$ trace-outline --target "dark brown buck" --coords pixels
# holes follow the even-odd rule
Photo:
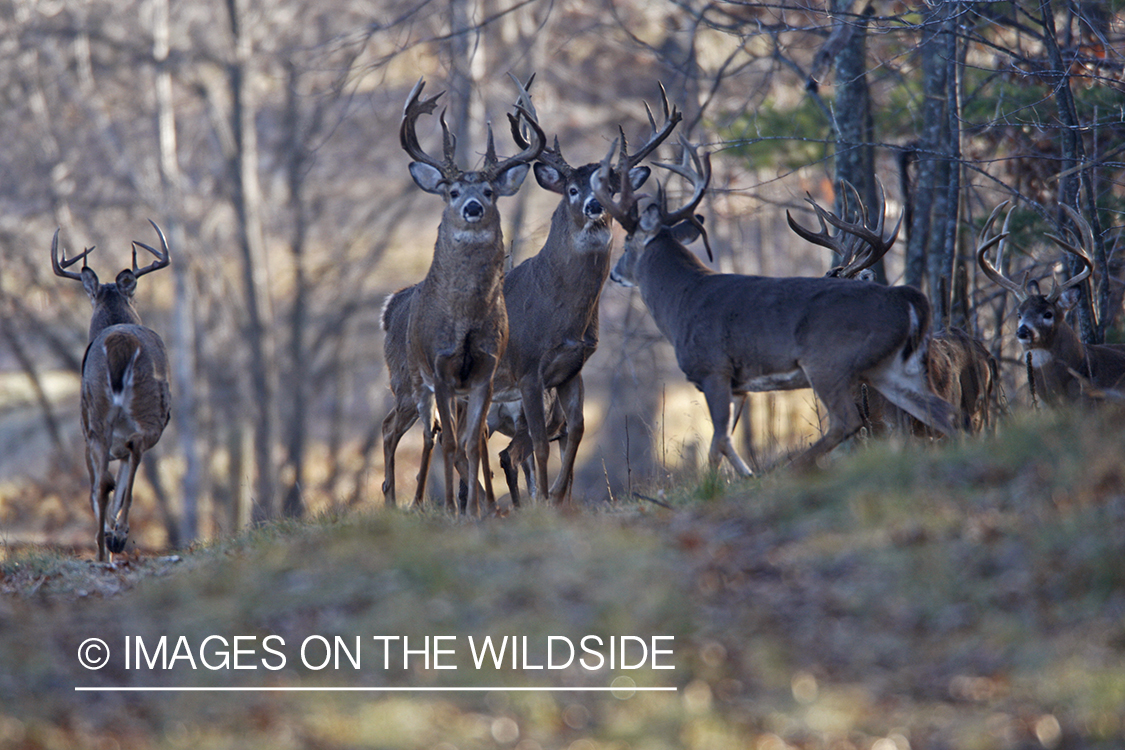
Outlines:
[[[1097,392],[1119,392],[1125,385],[1125,350],[1118,346],[1085,344],[1064,318],[1078,301],[1078,286],[1090,276],[1093,266],[1086,252],[1094,243],[1092,228],[1076,210],[1066,205],[1061,206],[1078,230],[1077,245],[1054,234],[1045,235],[1067,253],[1080,260],[1083,269],[1063,283],[1054,278],[1051,291],[1044,296],[1036,279],[1018,283],[1003,275],[1001,260],[995,266],[986,255],[993,245],[998,246],[997,253],[1001,258],[1009,231],[1010,210],[999,234],[988,236],[1006,202],[994,209],[983,230],[977,252],[978,262],[983,272],[995,283],[1013,294],[1019,302],[1017,309],[1017,338],[1025,357],[1029,357],[1038,390],[1047,401],[1054,403],[1090,395],[1090,385]]]
[[[97,533],[98,561],[106,561],[108,553],[122,553],[129,535],[129,516],[135,476],[143,454],[157,443],[171,416],[167,358],[164,345],[159,335],[142,324],[133,302],[138,277],[170,265],[168,244],[158,226],[150,221],[159,236],[161,251],[139,242],[133,242],[133,268],[120,271],[113,283],[101,284],[95,272],[85,264],[92,247],[73,258],[59,257],[59,230],[53,236],[51,251],[52,267],[57,276],[81,281],[93,306],[89,342],[82,364],[81,417],[86,446],[86,459],[91,481],[91,503],[99,525]],[[138,245],[157,257],[150,265],[138,269],[136,255]],[[65,270],[79,260],[84,260],[81,274]],[[121,461],[116,477],[108,470],[111,459]]]
[[[676,236],[703,229],[693,211],[704,195],[710,176],[709,156],[699,157],[695,147],[683,142],[683,163],[663,166],[693,182],[693,196],[678,210],[668,210],[662,190],[653,197],[635,195],[624,182],[616,201],[605,188],[616,143],[603,162],[595,193],[628,233],[623,254],[610,276],[616,282],[638,288],[655,322],[674,347],[679,366],[690,382],[703,392],[715,430],[708,457],[714,467],[725,456],[737,472],[746,476],[752,472],[735,451],[730,437],[732,396],[753,392],[812,388],[828,412],[829,425],[825,434],[794,460],[798,466],[809,466],[863,425],[851,395],[859,383],[867,383],[894,403],[941,432],[952,433],[953,408],[930,391],[925,378],[924,366],[931,312],[925,296],[911,287],[889,287],[834,278],[776,278],[716,273],[705,266]]]
[[[551,218],[550,231],[541,250],[511,270],[503,283],[510,330],[508,348],[496,376],[496,402],[520,401],[534,459],[536,496],[540,500],[563,501],[570,489],[578,447],[584,433],[584,386],[581,370],[596,349],[599,336],[599,300],[610,270],[612,218],[593,192],[592,179],[601,166],[597,162],[575,167],[565,161],[556,137],[553,147],[544,149],[533,169],[538,183],[542,188],[562,196]],[[646,104],[651,130],[649,138],[634,154],[628,155],[610,181],[615,185],[623,178],[636,190],[647,180],[651,169],[639,164],[669,136],[683,116],[670,105],[661,87],[663,123],[659,128]],[[548,491],[549,440],[560,425],[550,424],[544,406],[545,392],[554,389],[565,423],[560,469]],[[537,118],[526,86],[521,86],[518,104],[528,117]],[[510,116],[513,138],[523,146],[527,145],[519,129],[520,117]],[[518,431],[508,449],[522,455],[527,441]],[[518,504],[519,490],[511,481],[513,473],[505,469],[514,504]]]
[[[996,363],[982,343],[960,328],[952,327],[936,332],[931,336],[926,359],[927,378],[932,391],[958,409],[958,427],[969,432],[978,432],[990,424],[996,378]],[[896,241],[902,221],[901,215],[889,238],[884,238],[886,199],[882,184],[878,183],[878,203],[870,213],[853,185],[842,180],[843,214],[848,215],[849,194],[856,204],[859,222],[850,222],[823,208],[808,194],[805,200],[812,206],[820,225],[820,232],[801,227],[787,211],[787,222],[796,234],[811,243],[829,248],[840,256],[841,264],[828,271],[828,276],[873,281],[875,276],[868,269],[888,252]],[[926,434],[930,432],[924,424],[881,399],[876,393],[869,396],[865,391],[860,408],[871,427],[878,429],[884,424],[903,427],[916,434]],[[827,223],[839,230],[834,235],[828,231]],[[871,212],[876,216],[875,225],[871,224]]]
[[[530,117],[531,141],[515,157],[499,160],[489,128],[485,164],[480,171],[462,171],[455,162],[456,141],[442,117],[443,159],[432,157],[421,148],[415,129],[418,116],[432,113],[441,94],[422,100],[423,80],[419,80],[408,98],[400,130],[401,145],[413,160],[408,167],[416,184],[426,192],[440,196],[445,203],[430,270],[411,296],[407,325],[407,358],[418,415],[422,418],[427,446],[433,442],[433,408],[436,403],[441,426],[441,445],[444,461],[446,507],[453,511],[453,471],[455,464],[468,487],[468,503],[482,513],[477,478],[484,460],[484,488],[489,511],[495,503],[485,447],[485,420],[492,397],[492,378],[507,345],[508,323],[503,294],[505,251],[496,199],[515,194],[546,143],[542,132]],[[460,421],[454,401],[459,397],[467,402]]]

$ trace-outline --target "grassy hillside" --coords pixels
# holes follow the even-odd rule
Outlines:
[[[270,526],[209,547],[101,566],[70,554],[44,548],[9,554],[0,565],[0,748],[517,748],[524,750],[619,748],[1120,748],[1125,737],[1125,414],[1032,414],[1003,427],[1000,436],[934,448],[873,444],[835,455],[830,469],[804,478],[784,473],[734,485],[714,475],[645,493],[660,500],[580,512],[535,509],[483,522],[456,522],[434,513],[376,513]],[[77,692],[74,687],[347,688],[614,687],[614,691]],[[473,651],[485,636],[514,638],[522,650],[516,662],[474,664]],[[626,649],[627,669],[602,665],[579,646],[587,635]],[[89,671],[78,664],[79,645],[94,636],[112,651],[106,667]],[[578,656],[564,669],[533,668],[566,661],[568,643]],[[320,667],[339,635],[339,663]],[[402,636],[416,653],[402,655]]]

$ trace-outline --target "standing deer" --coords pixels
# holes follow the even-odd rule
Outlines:
[[[1017,338],[1025,355],[1029,357],[1035,380],[1046,400],[1053,403],[1080,398],[1089,386],[1102,392],[1119,390],[1125,386],[1125,348],[1111,345],[1085,344],[1065,319],[1065,315],[1078,301],[1078,286],[1090,276],[1093,266],[1085,251],[1094,245],[1092,228],[1075,209],[1062,204],[1064,211],[1078,229],[1077,245],[1054,234],[1045,235],[1067,253],[1079,259],[1083,267],[1076,275],[1060,283],[1055,278],[1050,293],[1043,296],[1035,279],[1017,283],[1002,274],[986,255],[993,245],[998,246],[997,254],[1002,257],[1008,233],[1010,210],[999,234],[987,237],[1006,202],[994,209],[981,233],[977,256],[982,271],[995,283],[1013,294],[1019,302],[1017,309]]]
[[[996,362],[982,343],[960,328],[953,327],[932,333],[925,362],[930,389],[958,409],[958,427],[969,432],[978,432],[988,426],[996,381]],[[886,200],[882,184],[878,185],[878,202],[874,210],[877,217],[876,224],[871,227],[869,212],[853,185],[842,181],[843,213],[847,215],[849,193],[858,206],[859,222],[849,222],[822,207],[809,194],[805,200],[812,206],[820,225],[820,231],[814,232],[798,224],[787,210],[787,222],[796,234],[811,243],[826,247],[840,255],[842,264],[828,271],[828,276],[873,281],[875,276],[868,269],[888,252],[896,241],[902,222],[901,216],[889,239],[884,239]],[[871,396],[864,390],[861,409],[865,418],[872,427],[881,422],[906,425],[914,434],[924,435],[930,431],[924,424],[881,400],[877,395]],[[830,224],[840,231],[831,235],[826,224]]]
[[[539,252],[509,271],[504,283],[510,333],[508,348],[496,377],[496,402],[520,400],[534,458],[537,499],[561,503],[569,492],[578,448],[584,433],[584,386],[581,370],[598,345],[599,300],[610,271],[611,239],[611,217],[593,191],[592,179],[601,166],[596,162],[573,168],[563,156],[556,137],[553,147],[543,149],[533,171],[540,186],[562,197],[553,213],[548,237]],[[661,88],[663,124],[658,128],[646,104],[652,134],[636,153],[625,157],[610,180],[613,185],[624,179],[634,191],[642,186],[652,170],[639,164],[669,136],[682,117]],[[559,473],[548,491],[549,426],[544,406],[544,392],[553,388],[566,421]],[[528,90],[532,81],[520,88],[519,107],[533,119],[537,117]],[[519,117],[510,117],[513,138],[523,147],[527,145],[519,130]],[[518,488],[512,488],[511,472],[506,470],[514,503],[518,501]],[[521,448],[522,437],[517,434],[508,450]]]
[[[827,432],[793,461],[796,466],[808,467],[863,425],[851,397],[858,383],[867,383],[894,403],[941,432],[952,433],[953,407],[933,394],[925,381],[924,364],[931,312],[925,296],[911,287],[889,287],[834,278],[774,278],[718,273],[709,269],[680,241],[703,228],[692,212],[704,196],[710,177],[710,155],[699,156],[695,148],[682,139],[683,161],[677,165],[658,164],[691,181],[695,192],[679,210],[668,210],[662,189],[653,197],[634,195],[626,181],[621,183],[620,198],[614,201],[607,188],[615,142],[599,170],[594,192],[627,232],[624,253],[611,274],[613,281],[638,288],[655,322],[674,347],[678,363],[688,380],[703,392],[715,430],[708,459],[716,467],[724,455],[738,473],[748,476],[752,472],[735,450],[730,437],[732,396],[764,391],[812,388],[829,413]]]
[[[532,140],[518,155],[501,161],[497,157],[490,127],[483,170],[463,171],[455,163],[456,141],[442,117],[443,159],[435,159],[421,148],[414,126],[419,115],[432,113],[441,94],[421,99],[424,81],[420,79],[407,99],[400,131],[400,143],[413,161],[408,165],[413,179],[423,191],[441,196],[446,205],[439,225],[433,260],[427,275],[411,296],[407,324],[407,355],[412,388],[428,446],[433,444],[433,409],[435,402],[441,426],[441,446],[444,459],[446,508],[453,510],[453,472],[455,460],[468,487],[468,503],[481,512],[477,478],[483,457],[485,493],[490,512],[495,505],[485,447],[485,420],[492,397],[492,379],[507,343],[508,323],[503,294],[505,253],[496,199],[515,194],[546,143],[541,129],[528,117]],[[462,420],[456,418],[455,398],[467,400]]]
[[[592,193],[591,178],[600,166],[597,162],[574,168],[565,160],[556,138],[552,147],[542,149],[533,171],[540,186],[561,196],[552,218],[549,234],[541,251],[507,273],[503,288],[509,331],[508,343],[495,376],[493,400],[504,407],[505,413],[494,415],[493,425],[511,435],[512,441],[500,456],[514,506],[521,504],[514,469],[530,456],[535,459],[536,493],[541,500],[547,497],[547,459],[550,440],[559,439],[563,446],[561,468],[549,495],[556,503],[569,491],[577,449],[583,434],[584,387],[580,371],[598,344],[598,301],[610,268],[611,217]],[[390,295],[383,311],[384,350],[396,403],[383,425],[385,478],[383,487],[387,503],[394,503],[394,454],[401,437],[417,418],[409,391],[409,363],[405,355],[407,301],[416,293],[417,285]],[[662,93],[664,124],[658,129],[649,111],[653,132],[647,143],[628,160],[626,171],[632,188],[640,188],[651,172],[638,163],[666,139],[682,117]],[[509,115],[512,135],[520,149],[532,148],[519,126],[522,119],[542,133],[528,90],[532,82],[520,87],[517,115]],[[428,469],[429,450],[424,443],[418,487],[421,494]]]
[[[170,265],[168,242],[157,225],[150,221],[159,236],[161,251],[140,242],[133,242],[133,268],[120,271],[113,283],[101,284],[85,260],[93,247],[72,258],[58,257],[59,230],[54,233],[51,250],[52,267],[57,276],[81,281],[93,307],[88,346],[82,362],[81,417],[86,446],[86,460],[91,480],[91,503],[99,525],[97,533],[98,561],[106,561],[108,551],[115,554],[123,552],[129,535],[128,515],[131,505],[135,476],[143,454],[157,443],[171,416],[167,358],[164,345],[158,334],[142,325],[133,303],[137,278]],[[157,258],[148,266],[137,268],[136,246],[144,248]],[[107,466],[112,459],[121,461],[115,480]],[[81,274],[65,270],[79,260],[84,260]]]

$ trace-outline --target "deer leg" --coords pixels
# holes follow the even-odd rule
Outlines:
[[[423,506],[433,447],[435,430],[439,429],[434,423],[434,402],[432,393],[424,387],[420,389],[421,395],[416,406],[416,414],[423,422],[423,445],[419,468],[416,480],[416,491],[412,507],[419,508]]]
[[[708,456],[710,466],[716,469],[719,465],[724,455],[732,467],[740,475],[746,477],[752,476],[753,472],[737,453],[731,439],[731,406],[732,394],[729,375],[721,373],[707,377],[702,383],[702,388],[714,428],[713,437]]]
[[[518,481],[518,468],[522,463],[522,451],[518,450],[517,442],[523,440],[523,435],[517,427],[517,434],[512,438],[507,447],[500,452],[500,465],[507,483],[513,507],[519,508],[521,503]],[[512,456],[515,449],[518,457],[514,462]]]
[[[584,432],[584,383],[580,373],[556,388],[556,392],[565,415],[567,436],[562,452],[560,468],[550,492],[551,500],[557,504],[567,501],[578,448]]]
[[[448,512],[457,513],[457,507],[454,502],[454,486],[453,479],[457,448],[456,442],[457,426],[454,420],[452,399],[446,387],[438,381],[434,386],[435,390],[434,394],[440,423],[440,433],[443,462],[445,506]]]
[[[135,435],[128,440],[129,456],[121,461],[117,477],[117,484],[111,511],[108,515],[107,522],[112,521],[113,529],[106,540],[109,552],[116,554],[123,552],[127,542],[129,531],[128,517],[131,506],[136,472],[140,465],[143,449],[140,444],[140,435]]]
[[[826,409],[829,421],[827,431],[807,449],[791,461],[795,469],[806,469],[815,467],[817,460],[859,430],[864,424],[852,397],[853,383],[842,380],[837,372],[827,368],[823,371],[804,369],[806,376],[814,392]]]
[[[548,477],[547,467],[549,458],[549,443],[547,431],[542,382],[536,376],[529,376],[520,383],[522,405],[535,463],[535,480],[534,495],[537,501],[547,501]]]
[[[462,450],[466,463],[466,473],[463,477],[468,484],[468,503],[480,515],[483,510],[480,500],[480,486],[477,480],[482,462],[482,450],[484,446],[485,419],[491,401],[492,391],[491,382],[488,381],[470,393],[466,409],[464,429],[461,434],[462,440]],[[488,461],[485,456],[484,463],[486,473],[484,490],[489,513],[495,511],[495,499],[492,493],[491,477],[487,475]]]
[[[382,486],[385,506],[396,507],[395,476],[395,455],[399,443],[403,435],[418,420],[418,412],[416,407],[409,403],[398,403],[384,419],[382,425],[382,432],[384,459],[384,470],[385,478]]]
[[[97,560],[101,562],[107,561],[106,546],[106,532],[107,510],[110,494],[113,490],[114,482],[108,470],[109,457],[108,451],[94,441],[89,441],[87,445],[86,458],[91,481],[91,503],[97,522],[96,542],[98,551]]]

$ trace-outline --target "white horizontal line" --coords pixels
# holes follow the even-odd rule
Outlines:
[[[488,692],[492,691],[507,692],[617,692],[625,693],[640,692],[678,692],[678,687],[536,687],[514,686],[442,687],[357,687],[353,686],[335,687],[263,686],[259,687],[225,686],[212,687],[172,686],[111,686],[105,687],[77,686],[73,689],[78,692],[388,692]]]

